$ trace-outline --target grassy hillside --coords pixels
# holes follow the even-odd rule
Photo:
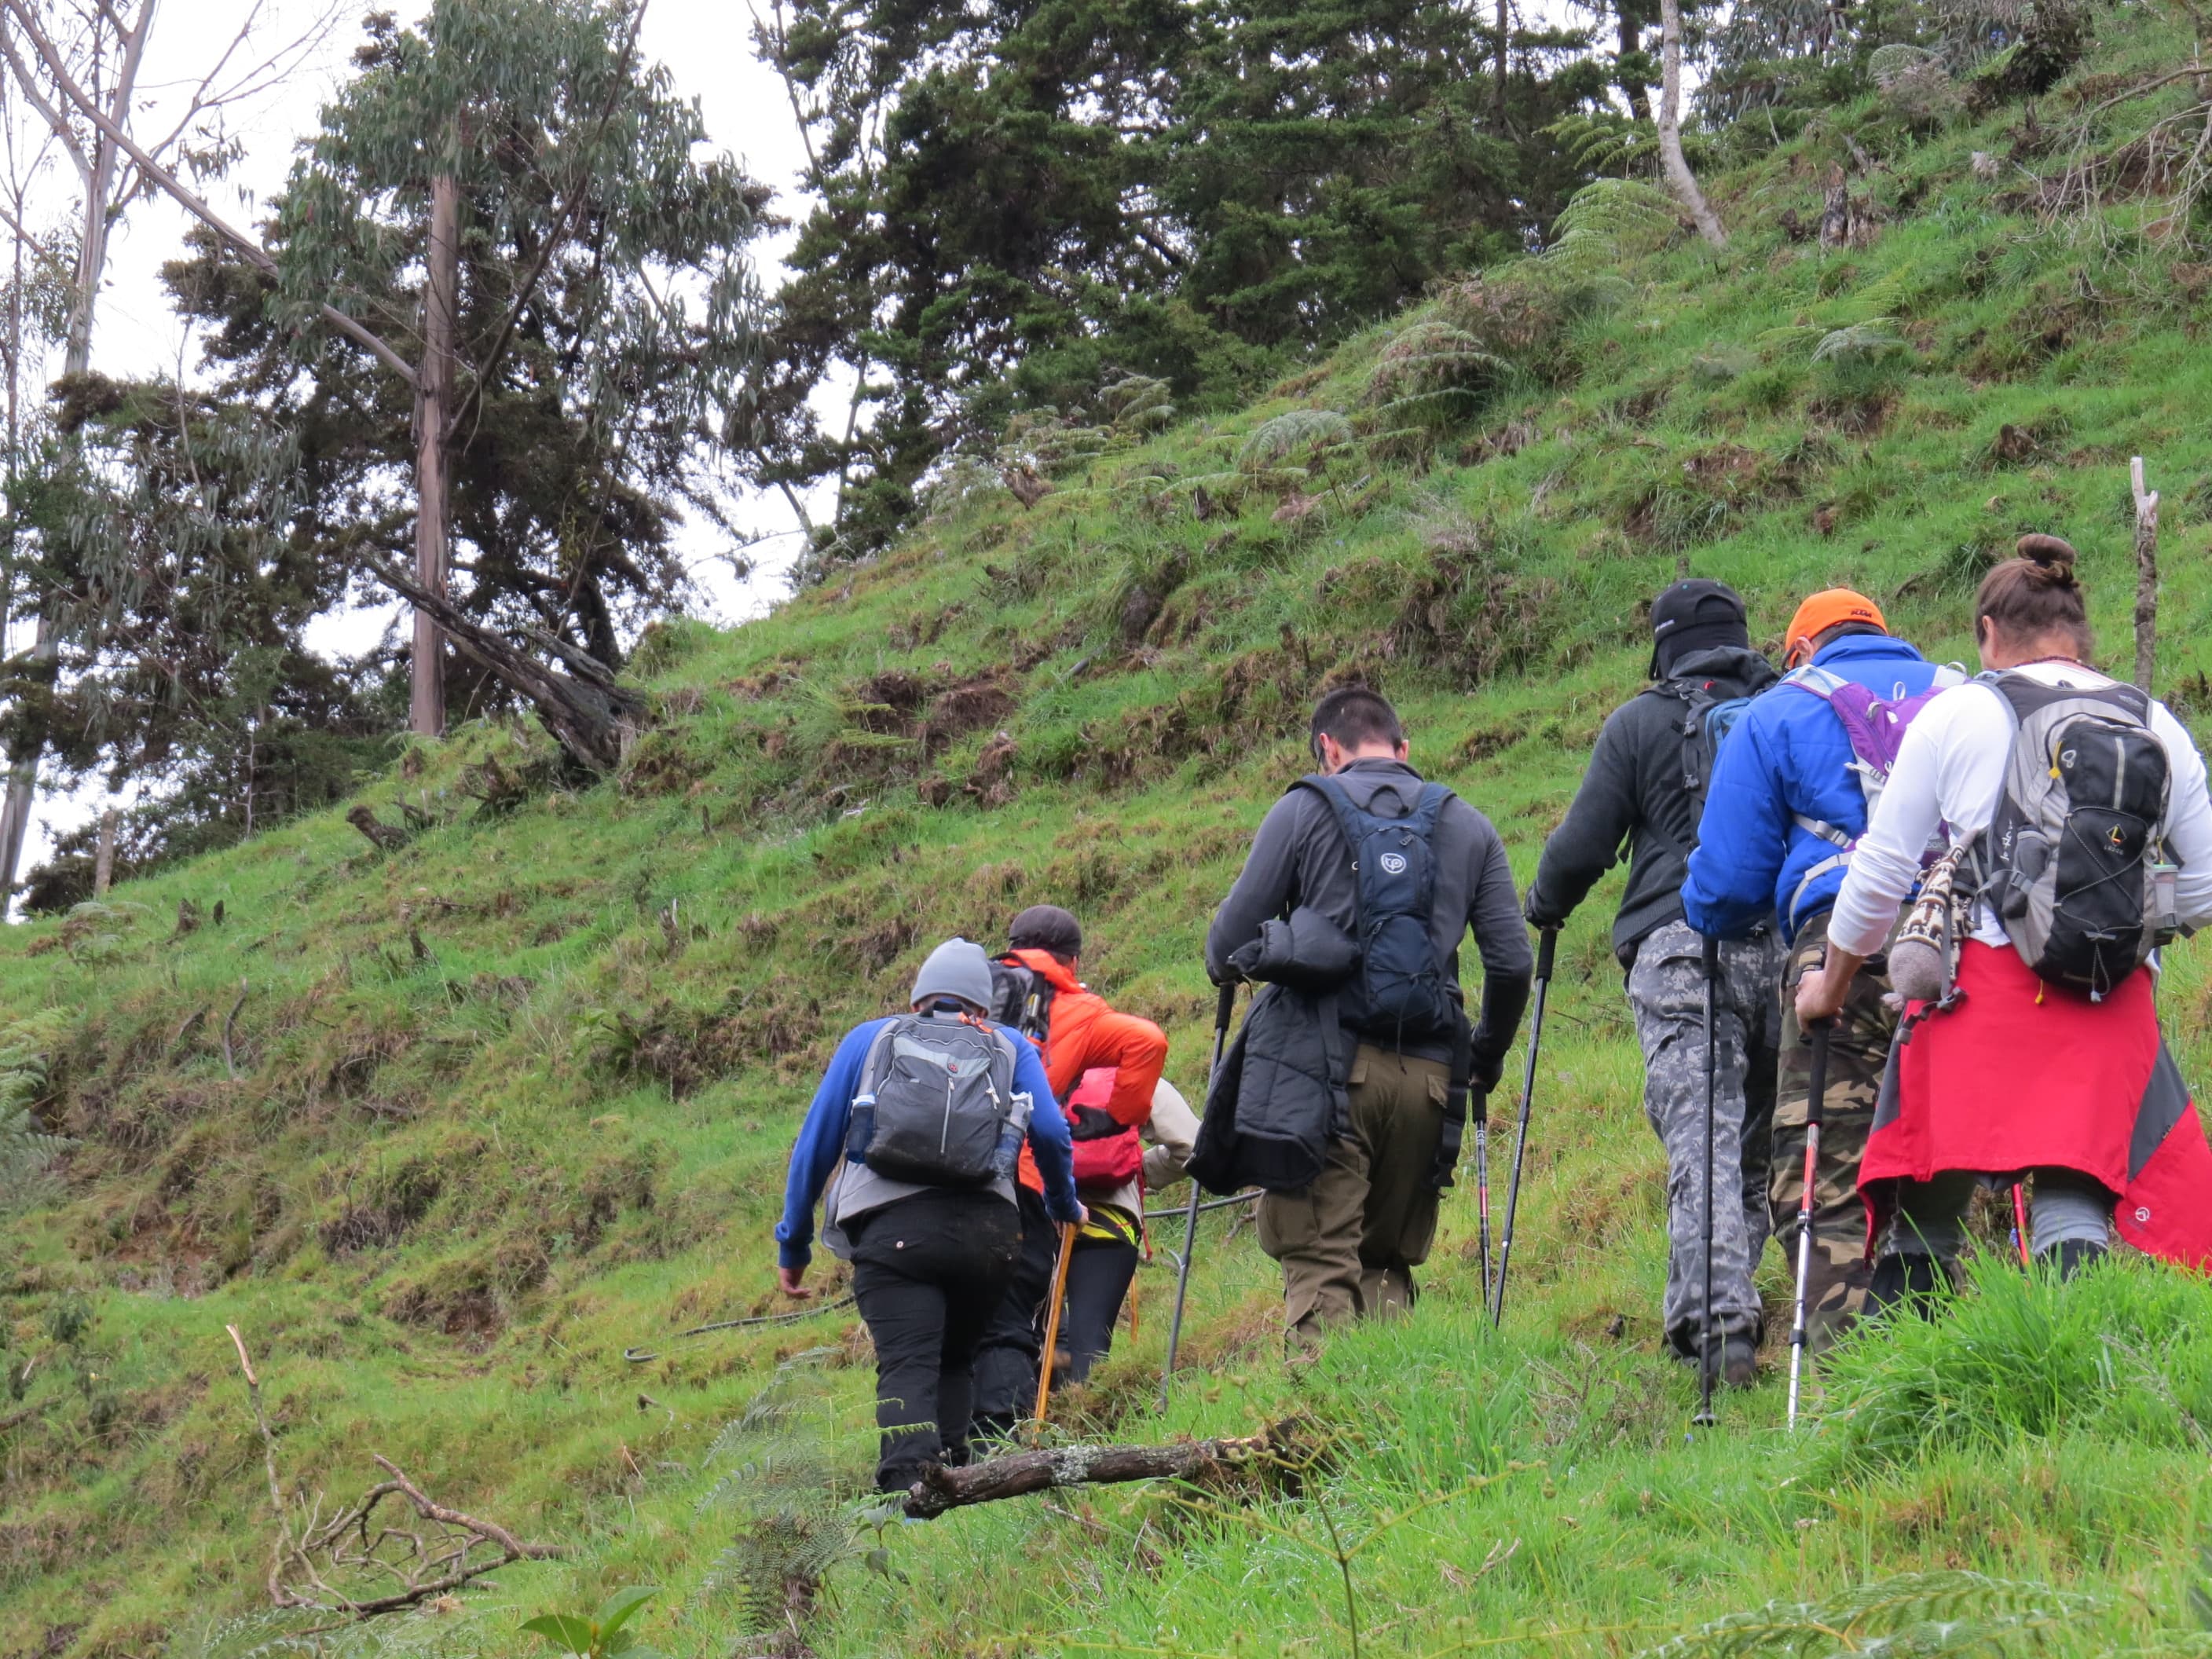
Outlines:
[[[1564,256],[1470,278],[1231,420],[1180,422],[1149,385],[1102,388],[1097,423],[1034,424],[1009,449],[1048,491],[1026,507],[986,468],[955,472],[928,521],[890,554],[734,632],[665,626],[638,654],[658,714],[617,779],[489,814],[465,792],[548,754],[523,728],[469,726],[361,792],[389,823],[403,800],[429,821],[400,851],[377,853],[337,813],[297,822],[0,945],[0,1001],[19,1091],[70,1146],[1,1237],[0,1656],[246,1652],[287,1627],[263,1618],[274,1532],[261,1438],[225,1325],[251,1348],[283,1489],[341,1510],[395,1463],[446,1502],[568,1551],[340,1646],[488,1655],[527,1651],[521,1619],[659,1585],[634,1630],[680,1659],[770,1651],[833,1654],[1631,1652],[1768,1601],[1815,1604],[1677,1650],[1803,1650],[1929,1619],[1914,1653],[1984,1634],[2070,1653],[2198,1650],[2191,1605],[2212,1403],[2212,1291],[2135,1264],[2060,1297],[1991,1264],[1953,1321],[1861,1344],[1832,1369],[1819,1434],[1784,1438],[1778,1382],[1726,1403],[1724,1427],[1686,1445],[1689,1378],[1658,1352],[1662,1187],[1600,891],[1563,939],[1506,1331],[1479,1317],[1469,1190],[1451,1198],[1422,1307],[1401,1325],[1346,1336],[1310,1374],[1281,1370],[1273,1276],[1243,1222],[1212,1218],[1194,1284],[1190,1370],[1164,1422],[1149,1413],[1173,1273],[1162,1256],[1139,1275],[1139,1324],[1067,1413],[1066,1431],[1142,1439],[1304,1416],[1327,1448],[1303,1495],[1108,1491],[848,1534],[842,1516],[872,1455],[866,1340],[850,1314],[680,1340],[690,1324],[776,1310],[769,1233],[790,1136],[836,1036],[897,1000],[928,945],[955,930],[994,941],[1022,904],[1049,899],[1084,916],[1092,981],[1172,1033],[1171,1076],[1196,1089],[1211,1008],[1197,945],[1260,813],[1301,765],[1301,713],[1321,688],[1357,674],[1401,701],[1419,763],[1492,815],[1524,881],[1604,714],[1641,682],[1645,599],[1682,570],[1735,583],[1771,640],[1803,590],[1850,582],[1935,655],[1967,655],[1964,601],[1980,570],[2026,528],[2074,537],[2115,659],[2125,659],[2133,573],[2126,459],[2142,453],[2165,498],[2160,689],[2188,715],[2212,715],[2212,451],[2201,264],[2131,196],[2159,99],[2078,114],[2187,48],[2175,30],[2133,13],[2032,117],[2015,103],[1929,125],[1894,95],[1839,106],[1711,181],[1736,243],[1720,258],[1662,235],[1633,191],[1591,198]],[[2187,1067],[2203,1073],[2207,956],[2184,949],[2163,994]],[[2113,198],[2084,217],[2037,219],[2038,185],[2074,155],[2099,158]],[[1870,240],[1830,252],[1803,240],[1833,164],[1869,205]]]

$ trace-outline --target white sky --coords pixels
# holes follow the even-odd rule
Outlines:
[[[798,216],[794,191],[803,152],[781,81],[752,53],[750,15],[743,0],[650,0],[640,41],[642,56],[667,67],[681,95],[698,99],[712,143],[739,156],[753,176],[776,187],[781,212]],[[114,234],[94,342],[94,368],[113,375],[178,371],[194,375],[198,349],[169,306],[157,271],[179,252],[189,222],[183,210],[159,196],[137,203]],[[245,159],[204,192],[231,222],[254,227],[270,195],[281,188],[298,143],[316,129],[319,109],[347,75],[368,0],[347,0],[337,26],[304,66],[247,109],[232,111],[229,127],[243,142]],[[763,496],[750,503],[744,518],[754,532],[781,532],[778,539],[751,550],[758,574],[741,584],[725,559],[729,538],[709,526],[693,526],[680,544],[700,595],[692,608],[716,621],[732,622],[761,613],[785,591],[783,574],[798,548],[794,519],[781,497]],[[150,104],[141,130],[161,130],[160,106],[185,96],[249,14],[253,0],[162,0],[140,79]],[[70,793],[41,796],[23,863],[26,871],[49,856],[54,836],[96,813],[103,792],[96,780]],[[323,649],[360,650],[374,641],[394,611],[384,609],[326,618],[312,637]],[[264,0],[266,52],[309,29],[324,12],[322,0]],[[53,178],[55,219],[66,214],[76,180],[63,164]],[[784,244],[772,241],[757,249],[764,266],[774,267]],[[764,286],[775,287],[773,268],[763,270]]]

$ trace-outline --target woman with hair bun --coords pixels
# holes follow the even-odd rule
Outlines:
[[[2011,767],[2016,732],[2041,709],[2079,707],[2136,755],[2140,842],[2106,829],[2137,922],[2148,860],[2183,931],[2212,922],[2212,812],[2203,757],[2170,710],[2090,666],[2094,644],[2072,546],[2055,536],[2030,535],[1982,580],[1973,611],[1982,677],[1939,696],[1912,722],[1833,908],[1826,965],[1801,981],[1796,1010],[1807,1025],[1834,1015],[1863,961],[1881,951],[1931,845],[1957,850],[1963,938],[1950,995],[1908,1007],[1905,1030],[1893,1051],[1860,1176],[1877,1258],[1869,1307],[1934,1291],[1942,1278],[1936,1261],[1956,1255],[1973,1186],[2028,1180],[2033,1200],[2029,1247],[2068,1277],[2106,1252],[2111,1221],[2132,1245],[2170,1260],[2212,1266],[2212,1151],[2158,1031],[2151,969],[2124,955],[2117,971],[2082,987],[2030,966],[2021,906],[2008,903],[2016,939],[1972,874],[2000,867],[1984,843],[2003,842],[2022,772]],[[2078,761],[2075,747],[2036,760],[2037,787],[2045,757],[2052,781]],[[2075,795],[2069,831],[2088,821]]]

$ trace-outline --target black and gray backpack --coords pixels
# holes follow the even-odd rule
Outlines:
[[[994,959],[990,964],[994,993],[988,1015],[994,1024],[1012,1029],[1042,1044],[1048,1035],[1050,1012],[1055,992],[1052,982],[1042,975],[1010,956]]]
[[[1975,850],[1978,896],[1996,914],[2021,958],[2042,980],[2099,998],[2115,988],[2178,933],[2172,866],[2166,862],[2160,834],[2169,803],[2170,770],[2166,750],[2149,725],[2150,700],[2135,686],[2051,687],[2020,674],[1992,673],[1979,678],[1996,693],[2013,720],[2014,734],[1992,822]]]
[[[1029,1102],[1014,1091],[1015,1039],[1001,1030],[947,1018],[903,1016],[890,1020],[871,1045],[851,1110],[845,1156],[890,1180],[957,1188],[977,1187],[1012,1176],[1026,1129]]]

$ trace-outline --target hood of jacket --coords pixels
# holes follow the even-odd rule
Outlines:
[[[1313,989],[1331,989],[1347,978],[1360,959],[1360,945],[1327,916],[1310,907],[1300,906],[1286,920],[1271,919],[1262,924],[1261,936],[1232,953],[1229,962],[1245,979],[1259,983],[1283,984]]]
[[[1005,959],[1015,960],[1043,977],[1052,985],[1056,994],[1071,994],[1086,992],[1088,988],[1076,976],[1072,968],[1062,963],[1049,951],[1034,948],[1024,948],[1009,951]]]
[[[1775,683],[1779,677],[1765,656],[1749,647],[1725,646],[1710,647],[1688,653],[1675,664],[1668,679],[1710,681],[1732,696],[1751,696]]]

